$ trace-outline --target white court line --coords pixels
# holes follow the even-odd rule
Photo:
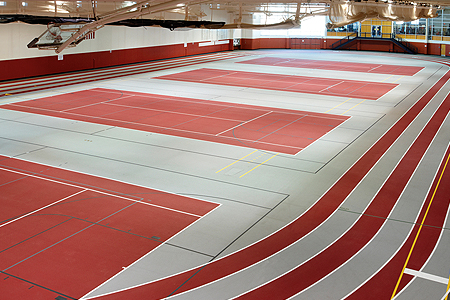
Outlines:
[[[60,112],[65,112],[76,109],[82,108],[99,104],[105,103],[109,101],[113,101],[117,99],[110,99],[108,100],[107,100],[99,102],[89,104],[76,107],[63,110],[59,111]],[[122,99],[132,97],[132,95],[128,96],[124,96],[118,99]]]
[[[216,136],[218,136],[226,132],[243,125],[247,123],[251,122],[255,120],[265,116],[273,112],[274,111],[270,111],[264,114],[247,121],[246,121],[235,126],[230,128],[215,135]]]
[[[7,225],[11,223],[26,217],[39,211],[63,201],[67,199],[75,196],[81,193],[86,191],[88,189],[84,189],[82,190],[77,192],[73,194],[61,199],[54,202],[45,206],[35,210],[19,217],[10,221],[0,225],[0,227],[2,227]]]
[[[340,82],[335,84],[327,87],[317,92],[319,92],[319,93],[323,91],[327,90],[340,84],[345,82],[346,81],[342,81]]]
[[[166,127],[155,125],[151,125],[142,123],[138,123],[107,118],[101,117],[91,116],[80,114],[69,112],[66,113],[78,116],[94,118],[95,119],[100,119],[104,120],[117,122],[121,123],[137,125],[141,126],[158,128],[168,130],[178,131],[183,132],[199,134],[199,135],[216,136],[215,134],[206,133],[187,130],[171,127]],[[260,141],[256,141],[242,138],[238,138],[238,140],[248,142],[255,142],[273,146],[278,146],[288,148],[297,149],[301,150],[305,148],[301,147],[297,147],[286,145],[271,143]],[[50,111],[51,112],[57,112],[57,111],[41,108],[34,108],[34,109]],[[236,138],[234,137],[220,136],[220,138],[224,138],[236,140]],[[31,108],[27,106],[23,106],[14,104],[14,106],[29,108]],[[166,135],[176,136],[177,135],[171,134]],[[100,125],[106,125],[101,123],[100,123]],[[198,140],[203,140],[201,139],[195,139]],[[154,133],[156,132],[150,131]],[[111,125],[105,124],[111,126]],[[126,128],[128,127],[123,127]],[[163,134],[165,133],[160,133]],[[283,151],[278,151],[281,152]]]
[[[226,74],[214,76],[212,77],[199,80],[198,82],[202,82],[204,81],[213,79],[227,76],[235,74],[240,72],[241,71],[225,70],[219,70],[220,71],[227,71],[227,73]],[[215,70],[217,70],[218,69],[201,68],[203,69],[199,69],[195,70],[192,71],[196,71],[204,69]],[[190,71],[185,71],[188,72]],[[186,72],[181,72],[184,73]],[[170,76],[172,75],[167,75]]]
[[[97,298],[99,296],[89,297],[87,295],[91,294],[117,277],[121,274],[135,265],[149,255],[164,245],[168,243],[177,236],[188,229],[188,228],[192,226],[196,223],[202,218],[204,218],[223,205],[219,204],[218,206],[214,208],[199,219],[194,221],[190,224],[163,242],[158,246],[142,256],[120,271],[99,285],[85,294],[85,295],[78,299],[83,300],[85,300],[93,298]]]
[[[98,190],[93,189],[79,186],[74,184],[67,183],[35,175],[8,169],[0,167],[0,170],[8,171],[14,173],[47,181],[57,183],[64,185],[78,188],[98,193],[103,194],[109,196],[118,198],[134,202],[136,202],[150,206],[151,206],[180,213],[200,218],[202,216],[182,211],[162,206],[149,203],[133,199],[118,195],[116,195]],[[153,189],[147,188],[151,191]]]
[[[432,281],[440,283],[447,285],[449,281],[449,279],[447,278],[438,276],[420,271],[413,270],[408,268],[406,268],[404,272],[406,274],[412,275],[413,276],[418,277]]]
[[[111,103],[107,103],[105,104],[111,105],[129,108],[139,109],[146,110],[155,111],[165,113],[171,113],[183,115],[196,117],[203,118],[208,118],[212,119],[229,121],[238,122],[245,122],[242,120],[236,120],[232,119],[222,118],[206,115],[199,115],[188,113],[181,112],[177,111],[164,110],[151,108],[143,107],[138,107],[126,105]]]
[[[92,90],[98,89],[102,89],[101,93],[123,94],[123,96],[133,96],[153,98],[161,99],[159,98],[164,97],[177,98],[175,99],[165,99],[161,101],[175,101],[184,102],[192,104],[202,104],[209,105],[222,106],[228,108],[237,108],[247,110],[260,111],[265,112],[269,109],[278,109],[273,107],[262,108],[257,106],[253,107],[248,107],[238,106],[238,103],[222,103],[211,100],[196,99],[186,98],[175,96],[142,93],[134,94],[130,91],[126,91],[112,90],[108,91],[101,88],[96,88]],[[274,113],[286,114],[291,115],[304,115],[310,117],[327,119],[334,120],[342,120],[339,115],[331,114],[333,115],[317,112],[285,109],[283,108],[278,108],[281,110],[273,110]],[[16,103],[9,103],[9,105],[30,108],[30,107],[21,105]],[[87,90],[78,90],[70,93],[82,92],[83,91],[89,91]],[[53,111],[45,108],[31,107],[37,109],[41,109]],[[113,101],[119,100],[124,98],[116,98],[118,99],[113,99]],[[66,93],[55,95],[56,96],[60,96],[66,94]],[[45,99],[44,97],[39,99]],[[194,101],[196,100],[202,100],[200,101]],[[113,104],[116,105],[121,105],[119,104]],[[321,114],[323,115],[316,115]]]
[[[378,65],[378,66],[368,70],[367,72],[371,72],[371,71],[381,67],[382,66],[384,65]]]

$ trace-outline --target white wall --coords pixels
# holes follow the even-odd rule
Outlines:
[[[95,39],[82,41],[77,47],[65,49],[61,54],[66,54],[81,53],[125,49],[146,47],[162,45],[178,44],[225,39],[240,38],[240,31],[234,33],[234,30],[218,30],[196,29],[185,31],[170,30],[158,27],[143,27],[133,28],[122,26],[106,26],[95,33]],[[39,50],[35,48],[28,49],[27,44],[46,30],[46,25],[32,25],[20,23],[11,23],[9,24],[0,24],[0,60],[8,60],[15,59],[48,56],[57,56],[53,50]],[[213,11],[214,21],[227,21],[231,17],[222,11]],[[211,10],[207,7],[201,9],[208,15],[202,19],[209,22]]]

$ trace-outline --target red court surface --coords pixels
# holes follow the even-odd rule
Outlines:
[[[174,80],[190,82],[214,84],[219,85],[235,86],[264,89],[292,92],[344,97],[377,100],[397,86],[397,84],[377,82],[373,82],[350,80],[287,75],[237,71],[228,70],[210,69],[203,68],[164,76],[156,77],[158,79]]]
[[[0,156],[0,261],[0,299],[77,299],[110,278],[196,221],[217,207],[217,204],[106,179],[6,157]]]
[[[342,204],[379,160],[433,98],[450,78],[450,72],[448,72],[424,95],[328,190],[320,198],[309,210],[275,233],[243,249],[203,266],[168,277],[114,293],[96,297],[91,299],[161,299],[170,294],[177,294],[197,288],[233,274],[260,262],[295,243],[326,221]],[[433,138],[437,134],[450,110],[450,96],[448,96],[439,108],[375,197],[362,215],[358,222],[341,237],[319,254],[285,274],[268,283],[241,296],[245,299],[286,299],[309,287],[334,271],[356,254],[377,234],[402,192],[409,179],[415,171]],[[439,210],[448,211],[448,187],[436,195],[440,203],[427,220],[427,225],[434,226],[441,217],[434,214]],[[373,289],[356,299],[387,299],[375,293]],[[393,287],[388,285],[381,279],[375,283],[376,289],[393,291]],[[179,287],[175,292],[173,285]],[[397,269],[397,276],[401,271]],[[431,238],[428,242],[434,242]]]
[[[96,88],[95,89],[76,92],[5,105],[1,108],[114,126],[195,139],[206,141],[253,148],[288,154],[296,154],[303,149],[342,123],[350,117],[344,116],[264,107],[158,95]]]
[[[271,57],[263,57],[240,62],[238,63],[287,67],[302,68],[314,69],[333,70],[349,72],[355,72],[374,73],[398,75],[412,76],[424,68],[423,67],[391,65],[359,63],[354,63],[335,61],[312,60],[287,58]]]

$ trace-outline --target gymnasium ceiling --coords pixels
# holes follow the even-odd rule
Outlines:
[[[213,20],[217,17],[224,19],[223,12],[229,16],[227,22],[257,14],[273,15],[278,14],[293,17],[297,11],[298,4],[302,7],[302,13],[309,12],[306,8],[310,7],[314,10],[317,6],[328,7],[333,4],[340,4],[349,3],[359,5],[375,5],[380,7],[397,6],[410,6],[415,4],[420,6],[431,5],[442,7],[450,7],[450,0],[425,0],[411,1],[389,0],[354,0],[350,1],[338,0],[304,0],[294,1],[276,0],[272,2],[257,0],[234,1],[230,0],[180,0],[120,1],[109,0],[91,1],[82,0],[56,1],[26,0],[0,0],[0,15],[9,14],[21,14],[45,16],[73,17],[92,18],[122,10],[125,14],[131,12],[127,8],[134,7],[138,10],[146,11],[146,14],[139,15],[140,18],[167,18],[167,13],[171,13],[170,17],[185,20]],[[214,11],[223,13],[214,17]]]
[[[300,27],[302,20],[318,15],[326,15],[329,21],[327,28],[335,28],[366,19],[376,19],[398,21],[410,21],[422,18],[432,18],[437,16],[440,8],[450,7],[450,0],[424,0],[414,1],[386,0],[306,0],[292,1],[276,0],[272,2],[257,0],[236,1],[232,0],[152,0],[116,1],[112,0],[88,1],[84,0],[54,1],[30,0],[0,0],[0,24],[19,22],[47,25],[48,31],[40,36],[51,35],[51,48],[56,49],[58,53],[68,46],[72,46],[86,38],[91,33],[107,25],[120,25],[136,27],[141,26],[158,26],[167,28],[171,30],[187,28],[229,29],[234,28],[246,28],[255,29],[268,28],[283,29]],[[36,39],[27,46],[34,47],[39,44]],[[64,36],[67,30],[71,31],[69,35]]]

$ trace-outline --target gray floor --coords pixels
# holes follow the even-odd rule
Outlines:
[[[167,70],[98,82],[0,98],[0,104],[4,104],[97,87],[291,109],[351,116],[347,121],[315,142],[295,156],[280,154],[244,176],[241,176],[276,153],[258,151],[223,170],[218,171],[254,151],[246,148],[43,116],[0,109],[0,154],[131,183],[222,204],[219,208],[183,231],[91,293],[86,298],[111,292],[171,275],[234,252],[274,232],[303,213],[388,129],[447,71],[448,67],[421,59],[417,56],[310,50],[248,51],[248,56],[229,60]],[[357,219],[450,90],[448,82],[443,88],[396,142],[339,209],[327,221],[293,245],[264,261],[238,273],[198,289],[173,297],[179,299],[226,299],[235,297],[286,272],[317,254],[347,231]],[[368,279],[394,255],[409,233],[450,140],[450,121],[446,120],[383,228],[366,247],[334,272],[313,286],[293,298],[298,299],[341,299]],[[394,83],[400,85],[377,101],[285,92],[162,80],[153,77],[206,67],[210,68]],[[234,62],[265,56],[417,66],[426,67],[414,76],[375,74],[240,64]],[[446,290],[446,285],[417,277],[396,299],[440,299]],[[448,278],[450,266],[448,261],[450,232],[447,228],[422,272]]]

